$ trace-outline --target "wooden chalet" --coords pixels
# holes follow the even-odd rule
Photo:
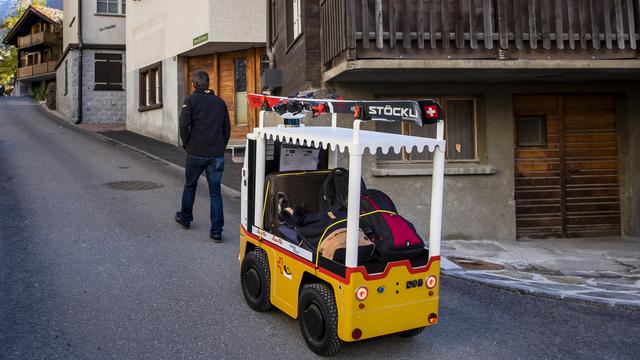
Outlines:
[[[17,47],[19,63],[16,76],[17,84],[16,88],[17,94],[24,95],[31,94],[39,87],[46,87],[46,84],[54,80],[56,76],[56,65],[61,52],[62,38],[60,28],[62,20],[62,11],[53,8],[29,6],[12,29],[8,32],[3,41],[6,45],[11,45]]]
[[[640,77],[640,58],[638,53],[640,0],[302,0],[270,1],[269,48],[272,52],[273,73],[282,78],[282,83],[264,84],[275,94],[289,95],[308,90],[335,92],[342,97],[372,99],[438,97],[447,111],[447,168],[445,218],[445,238],[503,239],[547,237],[640,236],[640,182],[632,180],[640,175],[640,152],[633,144],[640,134],[640,94],[636,85]],[[418,220],[429,216],[417,207],[416,194],[428,194],[430,175],[424,168],[431,159],[404,151],[400,154],[380,154],[369,157],[367,181],[399,197],[401,206]],[[427,135],[432,131],[403,124],[376,125],[382,131]],[[410,197],[404,189],[412,189]]]

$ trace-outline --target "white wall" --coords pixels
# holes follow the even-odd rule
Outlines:
[[[212,0],[210,4],[209,12],[211,25],[209,35],[210,40],[214,42],[243,42],[266,43],[266,2],[263,0]]]
[[[97,0],[90,0],[88,1],[83,1],[83,42],[87,44],[116,44],[121,45],[125,44],[126,38],[125,24],[126,20],[125,16],[117,15],[97,15]],[[130,0],[127,3],[127,9],[133,1]]]
[[[78,39],[77,35],[78,27],[77,14],[78,10],[77,8],[78,0],[64,0],[63,7],[63,48],[63,52],[69,44],[73,44],[78,43]]]
[[[193,39],[204,34],[208,34],[208,43],[232,45],[238,48],[255,46],[256,43],[264,43],[266,38],[266,6],[263,0],[197,0],[185,2],[181,1],[158,0],[154,1],[128,1],[126,21],[127,69],[127,129],[171,143],[178,145],[178,123],[180,90],[183,85],[183,73],[181,55],[202,45],[193,46]],[[142,112],[138,111],[139,69],[152,64],[162,60],[163,100],[163,108]]]
[[[97,7],[97,0],[83,0],[83,42],[87,44],[111,44],[124,45],[126,40],[126,30],[125,28],[126,20],[125,16],[100,15],[96,15]],[[77,16],[78,12],[78,0],[64,0],[63,37],[63,51],[70,44],[78,44],[78,20]],[[131,5],[127,3],[127,8]],[[127,2],[132,4],[132,1]]]

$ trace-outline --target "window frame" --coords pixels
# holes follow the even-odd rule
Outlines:
[[[271,6],[271,38],[270,40],[272,44],[275,43],[278,38],[279,33],[278,30],[278,22],[280,19],[278,7],[278,2],[275,0],[271,0],[270,6]]]
[[[286,28],[285,32],[287,51],[288,52],[300,38],[304,35],[304,5],[303,0],[286,0],[285,7],[285,24]],[[295,12],[294,11],[295,4],[297,4],[299,9],[298,10],[299,20],[298,25],[299,31],[297,34],[295,31],[295,24],[296,24],[294,16]]]
[[[96,0],[96,10],[95,15],[102,16],[126,16],[126,0],[100,0]],[[115,1],[116,5],[116,12],[109,12],[108,9],[108,5],[110,2],[114,2]],[[98,5],[101,1],[107,4],[107,12],[101,12]]]
[[[64,95],[65,97],[68,93],[68,87],[69,89],[68,83],[69,85],[68,78],[68,60],[65,60],[64,76]]]
[[[418,99],[431,98],[439,100],[443,108],[445,115],[444,126],[445,124],[444,135],[446,141],[448,138],[448,131],[449,131],[447,115],[447,101],[454,100],[469,100],[473,101],[474,114],[473,118],[474,152],[474,158],[464,159],[449,159],[449,155],[448,142],[445,151],[445,158],[447,162],[460,164],[469,163],[480,163],[478,126],[479,122],[479,95],[448,95],[446,96],[406,96],[400,97],[406,99]],[[396,165],[412,165],[431,164],[434,160],[423,160],[425,159],[415,160],[411,160],[411,153],[402,148],[400,154],[402,158],[397,160],[383,160],[376,158],[376,163],[383,166]],[[411,135],[411,123],[400,122],[401,130],[399,134],[406,135]],[[381,100],[399,98],[396,96],[392,97],[388,96],[381,96],[376,98]],[[424,125],[427,126],[434,126],[434,130],[436,125]]]
[[[123,58],[123,54],[117,53],[96,53],[94,56],[94,91],[124,91],[124,83],[123,78],[124,74],[123,67],[122,69],[124,63]],[[96,77],[98,72],[97,70],[97,66],[99,62],[110,63],[119,63],[120,73],[120,81],[116,82],[98,83]]]
[[[138,94],[138,111],[142,112],[162,108],[163,106],[163,101],[162,62],[158,62],[139,69]],[[153,89],[151,85],[152,83],[150,80],[152,75],[155,76]],[[154,90],[153,102],[151,102],[151,89]]]

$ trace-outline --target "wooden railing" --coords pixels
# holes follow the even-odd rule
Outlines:
[[[18,37],[18,48],[23,48],[44,43],[55,43],[56,34],[49,32],[38,32],[40,33],[31,34],[26,36]]]
[[[321,0],[320,12],[322,28],[322,59],[325,64],[344,53],[345,58],[356,58],[359,50],[375,50],[379,52],[392,50],[413,49],[427,51],[444,49],[491,50],[565,51],[576,50],[636,50],[639,38],[638,29],[638,0]]]
[[[22,67],[18,68],[18,78],[20,79],[40,75],[55,72],[55,68],[58,61],[51,61],[29,66]]]

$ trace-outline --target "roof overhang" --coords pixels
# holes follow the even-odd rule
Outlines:
[[[465,82],[470,81],[491,82],[536,81],[568,81],[629,80],[640,79],[640,60],[631,59],[627,60],[411,60],[407,59],[389,60],[370,59],[345,61],[330,69],[324,73],[324,81],[329,82],[424,82],[428,81],[447,82]]]
[[[236,51],[243,50],[255,47],[264,47],[266,43],[240,42],[207,42],[197,47],[187,51],[180,54],[182,56],[197,56],[210,54],[215,53]]]
[[[56,72],[48,72],[50,73],[45,73],[28,77],[19,78],[16,80],[21,81],[28,82],[39,81],[55,79],[56,77]]]
[[[40,19],[52,24],[59,23],[55,20],[50,18],[33,6],[29,6],[29,7],[22,15],[16,23],[6,35],[3,39],[3,44],[13,44],[16,42],[17,34],[20,29],[29,18],[36,16]]]

